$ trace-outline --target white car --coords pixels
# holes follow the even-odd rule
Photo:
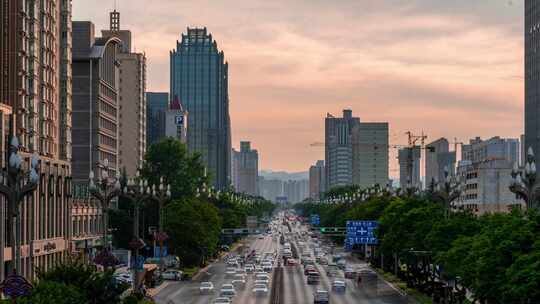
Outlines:
[[[176,281],[181,280],[183,274],[182,271],[176,270],[168,270],[164,272],[161,275],[164,280],[174,280]]]
[[[231,304],[232,302],[230,298],[226,297],[219,297],[214,300],[213,304]]]
[[[264,239],[264,235],[260,234],[258,237],[258,239]]]
[[[268,289],[267,284],[259,283],[261,284],[255,284],[253,289],[252,290],[254,294],[259,295],[264,295],[268,294]]]
[[[250,264],[246,264],[248,265],[245,265],[244,269],[246,273],[252,273],[256,270],[255,269],[254,265]]]
[[[264,272],[271,272],[273,268],[272,264],[268,263],[264,263],[263,265],[262,263],[262,268]]]
[[[236,273],[236,268],[232,267],[228,267],[225,272],[225,276],[231,278],[229,277],[233,277]]]
[[[119,273],[115,273],[113,276],[116,281],[121,283],[132,284],[133,282],[133,281],[131,273],[125,272],[121,272]]]
[[[223,284],[220,291],[220,297],[222,297],[233,298],[236,294],[236,292],[234,286],[231,284]]]
[[[231,282],[232,285],[240,287],[245,287],[246,283],[245,275],[241,274],[236,274],[234,278]]]
[[[214,290],[214,286],[212,282],[202,282],[199,288],[201,294],[212,293]]]
[[[256,282],[263,282],[267,284],[268,284],[268,283],[270,279],[268,275],[264,274],[260,274],[255,277]]]

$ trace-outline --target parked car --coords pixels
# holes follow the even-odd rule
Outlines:
[[[167,270],[161,274],[162,279],[167,280],[172,280],[177,281],[182,279],[183,273],[183,272],[178,270],[170,269],[171,270]]]
[[[199,288],[201,294],[204,294],[213,293],[214,289],[214,286],[212,282],[202,282]]]
[[[332,284],[332,291],[340,293],[345,293],[346,289],[346,284],[344,281],[338,280],[334,280],[334,281]]]

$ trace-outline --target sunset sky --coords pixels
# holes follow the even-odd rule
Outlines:
[[[265,169],[295,171],[304,171],[318,159],[324,159],[324,147],[310,147],[310,142],[324,142],[324,118],[327,112],[340,116],[342,108],[349,108],[364,121],[389,121],[391,144],[406,144],[406,131],[428,133],[428,141],[443,137],[465,141],[474,136],[489,137],[493,136],[518,137],[523,131],[523,0],[272,0],[118,0],[117,8],[121,14],[121,29],[131,29],[136,51],[146,53],[148,61],[148,91],[169,91],[169,53],[187,27],[207,27],[229,61],[230,109],[234,147],[241,140],[250,140],[259,153],[259,167]],[[114,7],[113,0],[73,0],[73,20],[90,20],[96,24],[96,32],[108,27],[108,14]],[[391,176],[397,176],[396,152],[391,150]]]

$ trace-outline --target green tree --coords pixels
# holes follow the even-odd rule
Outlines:
[[[165,218],[165,228],[169,233],[170,238],[169,243],[172,251],[181,257],[184,263],[189,266],[197,265],[202,262],[202,257],[214,254],[217,250],[221,228],[221,220],[218,209],[209,203],[196,198],[187,198],[174,201],[166,207]]]
[[[189,153],[186,145],[175,139],[171,138],[167,138],[159,142],[150,146],[147,151],[145,157],[145,162],[142,171],[143,176],[148,180],[150,184],[159,185],[160,177],[164,177],[164,183],[171,185],[172,198],[175,199],[185,197],[191,197],[195,195],[197,189],[202,189],[203,183],[209,184],[209,178],[204,173],[205,169],[201,161],[201,157],[199,153],[191,154]]]
[[[33,289],[31,295],[18,299],[16,303],[23,304],[48,304],[52,303],[59,304],[72,304],[89,303],[84,293],[78,288],[72,285],[68,285],[52,281],[40,281]]]

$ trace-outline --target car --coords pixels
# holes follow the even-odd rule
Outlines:
[[[114,280],[119,283],[131,284],[133,283],[132,274],[128,272],[118,272],[113,275]]]
[[[319,262],[317,262],[321,265],[328,265],[328,259],[325,257],[320,257]]]
[[[312,265],[307,265],[304,269],[304,275],[309,275],[307,274],[311,271],[316,271],[316,268]]]
[[[232,304],[232,302],[230,298],[226,297],[220,297],[216,298],[212,303],[215,304]]]
[[[353,279],[356,278],[357,274],[357,273],[353,268],[348,266],[348,267],[345,268],[344,273],[345,278],[349,279]]]
[[[329,295],[328,291],[324,290],[317,290],[314,294],[314,304],[329,304],[330,295]]]
[[[344,270],[346,269],[347,265],[346,261],[343,259],[341,259],[336,262],[338,263],[336,263],[339,269]]]
[[[270,279],[268,275],[264,274],[259,274],[258,276],[257,274],[255,278],[256,282],[263,282],[267,284],[268,284]]]
[[[264,295],[268,294],[268,288],[267,284],[262,283],[258,283],[256,284],[255,284],[252,290],[255,295]]]
[[[241,274],[236,274],[234,278],[230,283],[236,287],[244,287],[246,284],[246,280],[245,275]]]
[[[258,239],[264,239],[265,238],[264,235],[260,234],[258,237]]]
[[[212,282],[202,282],[199,288],[200,293],[202,294],[213,293],[214,289],[214,286]]]
[[[292,258],[289,258],[285,260],[285,265],[288,266],[295,266],[297,264],[296,260]]]
[[[255,270],[255,268],[253,264],[246,264],[244,268],[245,272],[248,273],[253,273]]]
[[[223,284],[220,290],[220,297],[225,297],[232,298],[236,295],[236,291],[233,285],[231,284]]]
[[[346,284],[344,281],[338,280],[334,280],[334,281],[332,284],[332,291],[340,293],[345,293],[346,289]]]
[[[176,270],[174,270],[170,269],[172,270],[167,270],[161,274],[162,279],[167,280],[174,280],[176,281],[181,280],[183,274],[182,271]]]
[[[263,271],[267,272],[271,272],[273,268],[272,264],[268,263],[264,263],[266,264],[262,264],[262,267]]]
[[[307,276],[307,284],[310,285],[316,285],[320,283],[320,274],[317,272],[310,272]]]
[[[236,268],[232,267],[228,267],[225,272],[225,276],[231,278],[229,277],[233,277],[236,273]]]

